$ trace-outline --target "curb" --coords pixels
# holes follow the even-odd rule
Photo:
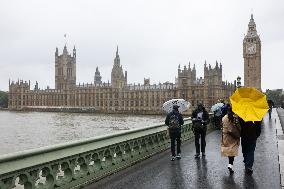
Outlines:
[[[281,189],[284,189],[284,136],[283,131],[279,117],[277,109],[276,110],[277,115],[276,113],[275,119],[276,133],[277,140],[278,154],[279,165],[280,177],[281,177],[280,180],[281,184],[280,182]]]

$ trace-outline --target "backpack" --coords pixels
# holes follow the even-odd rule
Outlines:
[[[207,126],[206,128],[206,125],[199,120],[198,121],[194,121],[192,125],[192,127],[194,130],[195,131],[200,132],[206,130]]]
[[[170,130],[177,129],[181,128],[180,127],[179,121],[177,116],[174,114],[172,114],[169,119],[169,126],[168,126]]]

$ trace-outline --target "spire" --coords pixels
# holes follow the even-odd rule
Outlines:
[[[56,47],[55,55],[58,56],[58,48]]]
[[[120,64],[120,58],[118,52],[118,46],[117,44],[116,55],[116,56],[114,60],[115,66],[116,64],[119,68]]]
[[[190,65],[190,60],[189,63],[188,68],[190,69],[191,68]]]
[[[246,37],[249,38],[253,37],[257,37],[256,25],[253,17],[253,14],[251,14],[251,16],[248,26],[248,31]]]
[[[67,48],[65,43],[65,45],[63,50],[63,54],[68,54]]]
[[[73,57],[76,57],[76,49],[74,44],[73,53]]]
[[[253,16],[253,14],[251,14],[251,16],[250,21],[248,26],[250,31],[255,31],[256,30],[256,26]]]

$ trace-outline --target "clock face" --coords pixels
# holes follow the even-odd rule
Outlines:
[[[246,48],[246,53],[251,54],[255,54],[256,52],[256,44],[254,43],[247,43]]]

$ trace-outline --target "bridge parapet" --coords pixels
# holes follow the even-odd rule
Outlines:
[[[129,166],[136,162],[140,161],[169,148],[170,143],[166,133],[166,127],[163,123],[159,125],[151,126],[102,136],[83,140],[46,147],[10,154],[0,156],[0,189],[24,188],[25,189],[68,188],[78,188],[82,186],[111,174]],[[182,140],[189,140],[193,135],[191,128],[192,123],[190,117],[186,120],[182,130]],[[211,128],[211,123],[209,127]]]

